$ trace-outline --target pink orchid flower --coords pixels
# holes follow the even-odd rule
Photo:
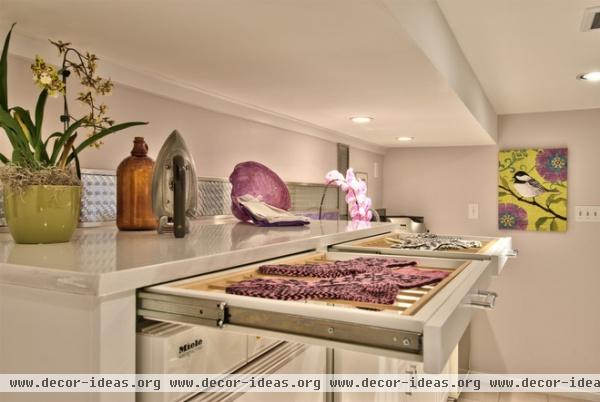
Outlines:
[[[367,183],[355,177],[352,167],[346,173],[345,177],[335,169],[327,173],[325,177],[327,184],[332,184],[341,188],[346,194],[345,199],[348,205],[348,210],[353,222],[369,222],[372,218],[372,213],[370,210],[372,203],[371,199],[367,195]]]

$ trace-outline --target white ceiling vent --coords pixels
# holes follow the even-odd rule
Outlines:
[[[585,32],[591,30],[600,29],[600,7],[593,7],[585,10],[582,23],[581,30]]]

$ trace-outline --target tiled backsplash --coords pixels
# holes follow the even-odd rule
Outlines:
[[[80,220],[82,226],[91,226],[116,220],[116,176],[114,171],[83,169],[82,174],[83,187]],[[231,185],[227,179],[218,178],[200,177],[198,181],[199,193],[198,216],[231,215],[230,204]],[[288,186],[292,202],[292,211],[309,216],[314,219],[318,219],[319,207],[325,186],[317,183],[304,183],[288,182]],[[338,217],[338,190],[334,186],[327,190],[323,204],[323,218],[334,219]],[[3,203],[3,197],[0,197],[0,225],[5,226]]]
[[[227,179],[220,178],[200,177],[198,181],[199,192],[198,207],[198,215],[202,216],[231,215],[231,200],[230,196],[232,187]],[[292,203],[292,211],[309,216],[312,218],[318,218],[318,212],[325,185],[316,183],[309,183],[287,182],[288,187]],[[338,192],[337,188],[329,188],[326,193],[323,202],[323,215],[329,218],[337,218],[338,214]]]
[[[219,178],[203,178],[198,178],[198,215],[203,216],[231,215],[230,205],[231,201],[230,197],[232,186],[228,180]]]

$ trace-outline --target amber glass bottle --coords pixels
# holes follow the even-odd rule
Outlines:
[[[157,220],[154,215],[152,209],[152,198],[151,191],[154,162],[151,158],[147,156],[148,148],[143,137],[135,137],[131,156],[123,160],[118,167],[117,172],[117,225],[120,230],[149,230],[156,229],[157,225]]]

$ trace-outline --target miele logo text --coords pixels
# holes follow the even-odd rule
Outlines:
[[[179,346],[179,355],[180,357],[193,351],[199,348],[203,345],[203,340],[201,339],[197,339],[192,342]]]

